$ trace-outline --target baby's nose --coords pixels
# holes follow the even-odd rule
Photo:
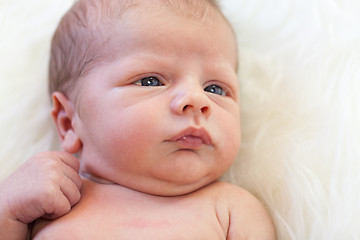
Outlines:
[[[181,89],[176,95],[172,101],[170,107],[172,112],[177,115],[189,115],[187,114],[201,115],[207,118],[211,115],[210,100],[207,95],[203,89],[191,89],[193,90],[185,89]]]

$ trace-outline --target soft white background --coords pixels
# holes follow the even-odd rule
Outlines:
[[[239,80],[241,84],[242,106],[243,144],[238,159],[225,178],[248,189],[261,199],[271,212],[278,231],[279,239],[316,240],[335,240],[360,239],[360,25],[360,1],[356,0],[222,0],[224,11],[233,24],[238,36],[240,59],[240,69]],[[57,148],[57,141],[49,115],[50,104],[46,84],[48,54],[50,38],[60,17],[72,3],[72,0],[0,0],[0,179],[4,178],[35,152]]]

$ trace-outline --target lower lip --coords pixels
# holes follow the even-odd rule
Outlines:
[[[194,136],[186,136],[177,140],[176,142],[184,147],[189,148],[198,148],[205,144],[204,143],[202,139],[198,137]]]

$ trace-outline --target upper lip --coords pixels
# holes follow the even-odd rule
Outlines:
[[[175,141],[173,142],[180,140],[185,137],[190,136],[197,137],[201,139],[206,145],[212,145],[212,141],[211,137],[207,131],[203,128],[201,128],[189,127],[182,131],[178,134],[173,137],[170,141]]]

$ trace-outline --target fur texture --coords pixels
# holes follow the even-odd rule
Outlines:
[[[256,195],[268,208],[273,217],[280,240],[329,240],[360,239],[360,109],[360,14],[360,1],[354,0],[222,0],[221,4],[239,36],[240,70],[239,76],[242,96],[242,146],[237,161],[224,178],[244,187]],[[36,152],[58,148],[58,141],[49,114],[51,108],[46,86],[48,56],[50,39],[58,21],[71,4],[73,0],[0,0],[0,134],[0,179],[4,178],[13,171],[25,160]]]

